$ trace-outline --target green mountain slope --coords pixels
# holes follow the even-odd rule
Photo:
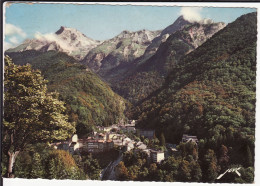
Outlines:
[[[217,149],[222,144],[231,148],[231,162],[245,165],[248,159],[246,155],[247,147],[253,152],[254,147],[256,86],[256,54],[257,26],[256,13],[252,13],[240,17],[234,22],[230,24],[216,34],[201,46],[186,56],[175,66],[173,70],[167,78],[165,83],[161,89],[138,106],[136,114],[139,118],[139,127],[156,129],[158,134],[163,132],[167,140],[177,144],[181,139],[182,135],[186,133],[196,135],[205,143],[205,148]]]
[[[66,102],[67,110],[71,121],[75,121],[77,124],[77,133],[82,135],[92,130],[93,127],[99,125],[107,126],[117,122],[124,118],[125,100],[112,91],[108,85],[102,81],[101,81],[99,77],[84,66],[79,64],[74,58],[70,57],[64,53],[62,53],[51,51],[44,53],[33,51],[24,51],[26,52],[12,53],[7,53],[13,60],[17,64],[21,64],[29,63],[36,69],[40,69],[45,78],[49,81],[48,86],[48,91],[55,91],[59,92],[62,100]]]
[[[135,104],[139,101],[145,98],[154,91],[161,87],[163,83],[165,78],[168,74],[175,66],[180,60],[184,56],[195,49],[217,32],[222,29],[226,25],[223,23],[210,23],[208,24],[194,23],[183,26],[183,29],[177,31],[171,35],[169,37],[166,41],[162,43],[154,55],[144,62],[137,64],[137,67],[133,69],[130,69],[125,78],[117,84],[113,85],[113,89],[122,96],[127,99],[131,102]]]

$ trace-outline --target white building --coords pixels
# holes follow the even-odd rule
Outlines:
[[[123,141],[123,145],[125,145],[132,141],[131,139],[127,137],[128,138],[124,138]]]
[[[146,150],[147,148],[148,147],[144,144],[142,144],[136,147],[140,150]]]
[[[160,163],[161,161],[165,159],[164,152],[163,151],[159,151],[151,150],[150,153],[151,158],[152,162],[156,163]]]
[[[78,141],[78,137],[77,134],[74,134],[71,139],[71,142],[69,146],[69,151],[71,154],[75,154],[74,153],[79,151],[79,149],[80,145]]]
[[[133,149],[134,149],[134,142],[132,141],[124,145],[123,150],[125,151],[129,151]]]
[[[77,134],[75,134],[67,141],[65,141],[57,143],[57,145],[56,149],[60,149],[63,150],[68,151],[72,154],[73,154],[78,151],[79,151],[80,145],[78,141],[78,137]]]
[[[74,134],[72,137],[72,142],[78,142],[78,138],[77,134]]]
[[[69,151],[72,155],[76,152],[79,151],[79,143],[77,142],[72,142],[69,147]]]

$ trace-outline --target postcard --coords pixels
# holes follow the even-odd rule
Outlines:
[[[37,179],[46,184],[54,183],[59,184],[143,184],[188,183],[256,183],[256,113],[257,33],[258,7],[254,4],[182,3],[112,3],[34,2],[10,2],[3,3],[4,12],[3,21],[3,69],[3,95],[2,152],[2,176],[7,186],[13,181],[28,181],[28,185]]]

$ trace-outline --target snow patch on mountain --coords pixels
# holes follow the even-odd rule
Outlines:
[[[69,28],[62,26],[61,26],[59,30],[55,33],[51,33],[43,34],[39,32],[35,32],[34,39],[28,39],[16,48],[10,49],[6,52],[20,52],[28,50],[35,50],[45,52],[45,51],[54,50],[67,53],[69,55],[77,59],[82,60],[87,54],[90,50],[94,48],[102,42],[94,40],[90,38],[89,38],[77,30],[73,28]]]

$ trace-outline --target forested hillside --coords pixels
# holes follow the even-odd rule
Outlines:
[[[207,24],[195,23],[191,24],[185,23],[182,29],[177,31],[168,37],[166,41],[162,43],[154,55],[141,64],[137,64],[135,68],[130,69],[124,79],[117,84],[112,86],[115,91],[122,96],[127,99],[131,102],[135,104],[145,98],[154,91],[161,87],[163,83],[165,78],[168,74],[175,66],[179,62],[181,63],[180,59],[187,54],[195,49],[217,32],[222,29],[226,25],[223,23],[211,23]]]
[[[181,139],[182,134],[186,133],[196,135],[200,140],[200,153],[205,154],[207,149],[212,149],[219,153],[221,145],[227,146],[230,154],[229,164],[240,164],[246,166],[252,166],[252,160],[254,152],[254,145],[256,89],[256,54],[257,26],[256,12],[239,17],[235,22],[231,23],[195,50],[181,59],[167,78],[165,83],[158,93],[151,96],[137,107],[136,111],[136,115],[139,119],[139,127],[156,129],[157,133],[164,133],[167,141],[174,143],[178,143]]]
[[[70,121],[75,121],[77,125],[77,134],[84,135],[91,131],[94,126],[100,125],[107,126],[117,122],[121,119],[124,119],[125,100],[112,91],[110,87],[105,83],[95,74],[84,66],[79,64],[73,57],[70,57],[64,53],[52,51],[44,53],[32,50],[16,53],[7,53],[13,60],[15,64],[19,64],[22,65],[26,63],[30,63],[34,69],[40,69],[43,75],[48,81],[48,91],[56,91],[60,93],[60,99],[66,103],[67,111]]]

